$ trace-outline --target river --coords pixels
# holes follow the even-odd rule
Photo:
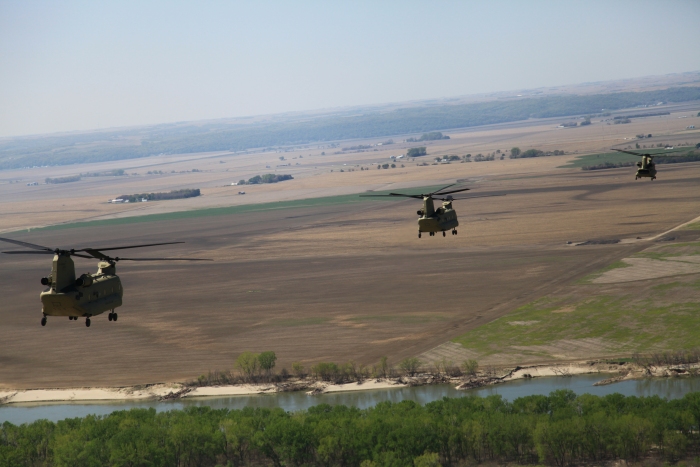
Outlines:
[[[463,391],[456,390],[452,385],[437,385],[324,394],[310,397],[303,392],[290,392],[267,395],[182,399],[167,401],[139,401],[92,403],[85,402],[26,404],[12,404],[0,406],[0,423],[8,421],[14,424],[29,423],[39,419],[58,420],[89,415],[106,415],[114,411],[135,408],[154,408],[158,411],[181,409],[192,406],[208,406],[213,408],[241,409],[245,407],[280,407],[287,411],[300,411],[319,404],[344,405],[366,408],[385,401],[397,402],[409,400],[424,404],[447,397],[462,397],[473,395],[484,397],[497,394],[510,401],[520,397],[538,394],[547,395],[554,390],[569,389],[578,394],[587,393],[600,396],[617,393],[627,396],[658,396],[669,399],[680,398],[690,392],[700,391],[700,377],[666,378],[631,380],[603,386],[592,386],[605,377],[600,375],[580,375],[569,377],[551,377],[519,380],[498,385]]]

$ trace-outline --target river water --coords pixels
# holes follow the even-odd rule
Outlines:
[[[473,395],[484,397],[497,394],[510,401],[520,397],[539,394],[546,395],[557,389],[569,389],[578,394],[587,393],[600,396],[617,393],[627,396],[658,396],[669,399],[680,398],[690,392],[700,391],[700,377],[684,378],[663,378],[625,381],[605,386],[592,386],[595,382],[605,379],[605,375],[580,375],[571,377],[551,377],[519,380],[498,385],[463,391],[456,390],[452,385],[438,385],[324,394],[310,397],[303,392],[293,392],[264,395],[184,399],[160,402],[155,400],[141,401],[92,403],[80,402],[65,403],[13,404],[0,406],[0,423],[8,421],[14,424],[29,423],[39,419],[58,420],[75,417],[83,417],[90,414],[106,415],[114,411],[135,408],[154,408],[158,411],[181,409],[192,406],[208,406],[215,408],[241,409],[245,407],[280,407],[287,411],[300,411],[319,404],[344,405],[366,408],[385,401],[397,402],[409,400],[424,404],[447,397],[462,397]]]

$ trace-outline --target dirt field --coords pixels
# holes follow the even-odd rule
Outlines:
[[[320,360],[372,364],[385,354],[393,361],[421,354],[535,300],[558,291],[608,265],[649,247],[649,242],[633,240],[654,236],[700,215],[700,164],[660,165],[658,181],[635,181],[631,168],[591,172],[555,168],[573,157],[569,156],[420,167],[410,162],[403,168],[379,170],[371,164],[406,150],[399,147],[384,151],[320,156],[321,149],[284,153],[285,159],[310,165],[278,169],[278,173],[295,173],[295,180],[272,185],[245,187],[246,196],[234,195],[239,187],[223,187],[224,183],[266,172],[263,166],[278,163],[280,154],[184,156],[163,162],[164,171],[197,168],[206,172],[144,176],[155,160],[128,161],[139,177],[96,177],[72,184],[27,187],[24,183],[0,184],[1,231],[70,221],[226,205],[264,202],[459,182],[474,189],[473,194],[503,194],[507,196],[455,202],[460,218],[459,236],[417,238],[415,200],[373,201],[172,220],[10,233],[10,237],[55,247],[81,247],[161,241],[186,241],[186,245],[150,249],[141,256],[197,256],[215,258],[214,263],[118,263],[126,293],[117,324],[108,322],[105,314],[95,319],[88,330],[81,321],[51,318],[45,328],[40,327],[39,279],[51,268],[49,258],[0,256],[0,295],[6,297],[0,310],[0,387],[114,386],[189,379],[209,370],[231,368],[239,352],[275,350],[280,368],[298,360],[308,366]],[[514,146],[573,151],[595,150],[610,143],[594,139],[596,127],[556,131],[550,122],[525,128],[515,126],[455,134],[451,140],[429,145],[429,154],[496,151]],[[183,201],[112,206],[103,201],[120,194],[201,187],[205,196]],[[122,162],[93,167],[62,167],[51,177],[109,168],[126,168]],[[568,246],[566,241],[629,239],[627,244]],[[3,180],[28,177],[27,173],[47,176],[48,169],[1,173]],[[77,272],[94,271],[95,263],[77,258]],[[690,136],[667,136],[673,141],[694,141]],[[371,170],[346,172],[356,164]],[[700,230],[682,234],[700,236]]]

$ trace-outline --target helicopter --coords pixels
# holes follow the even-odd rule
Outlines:
[[[443,237],[446,237],[446,231],[451,230],[452,235],[458,235],[457,228],[459,224],[456,211],[452,207],[453,200],[498,196],[505,196],[504,194],[498,195],[491,195],[475,196],[464,198],[454,198],[452,194],[471,190],[466,188],[448,191],[443,191],[455,185],[451,184],[430,193],[410,195],[412,194],[391,193],[384,195],[359,195],[363,197],[385,197],[389,196],[414,198],[423,200],[423,208],[416,212],[420,217],[418,220],[418,238],[421,238],[423,232],[428,232],[430,236],[435,236],[435,233],[442,231]],[[435,209],[433,200],[439,200],[443,201],[442,206]]]
[[[619,149],[612,149],[615,151],[625,153],[642,157],[641,161],[636,163],[637,171],[635,176],[635,180],[642,178],[647,177],[651,179],[651,181],[655,180],[657,171],[655,167],[656,164],[652,161],[655,156],[663,156],[663,154],[657,154],[641,153],[630,151],[623,150]]]
[[[54,254],[51,273],[46,277],[41,278],[41,284],[50,287],[40,294],[42,305],[42,314],[41,325],[46,326],[48,316],[66,316],[71,320],[76,320],[80,317],[85,317],[85,326],[90,327],[92,317],[109,311],[108,320],[116,322],[119,315],[113,310],[122,305],[123,289],[120,279],[116,274],[116,262],[121,261],[161,261],[165,260],[188,261],[213,261],[209,259],[193,258],[131,258],[111,257],[101,252],[108,251],[176,244],[185,242],[171,242],[114,247],[73,249],[67,250],[48,247],[6,238],[0,238],[3,241],[25,247],[32,250],[3,251],[4,254]],[[96,274],[85,273],[76,278],[75,268],[72,256],[99,260]]]

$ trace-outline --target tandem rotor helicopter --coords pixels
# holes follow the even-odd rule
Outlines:
[[[501,196],[505,196],[505,194],[474,196],[463,198],[454,198],[452,194],[471,190],[466,188],[448,191],[443,191],[455,185],[451,184],[433,192],[425,194],[409,194],[393,193],[377,195],[366,194],[359,196],[366,197],[390,197],[389,196],[414,198],[423,200],[423,208],[417,211],[418,216],[422,216],[418,220],[418,238],[421,238],[423,232],[428,232],[430,236],[434,236],[436,232],[442,232],[444,238],[446,235],[446,231],[451,230],[452,235],[457,235],[457,228],[459,224],[456,211],[452,207],[453,200],[462,200],[486,197]],[[442,206],[436,209],[432,200],[439,200],[443,201]]]
[[[48,277],[41,278],[41,284],[50,287],[40,294],[42,305],[42,314],[41,325],[46,326],[48,316],[66,316],[71,320],[76,320],[80,317],[86,317],[85,324],[88,328],[91,323],[90,317],[109,311],[108,320],[117,322],[118,314],[113,310],[122,305],[123,288],[120,279],[116,273],[116,261],[212,261],[211,259],[193,258],[131,258],[111,257],[101,252],[118,250],[184,243],[185,242],[172,242],[101,248],[69,249],[71,250],[54,249],[30,243],[0,237],[1,241],[29,248],[32,250],[3,251],[4,254],[54,254],[52,270]],[[99,260],[96,274],[85,273],[76,278],[75,267],[71,256]]]
[[[651,179],[651,181],[655,180],[657,171],[655,167],[656,165],[653,161],[654,156],[660,156],[662,157],[666,154],[657,154],[641,153],[618,149],[612,149],[615,151],[643,157],[641,161],[636,163],[637,169],[635,180],[646,177]]]

